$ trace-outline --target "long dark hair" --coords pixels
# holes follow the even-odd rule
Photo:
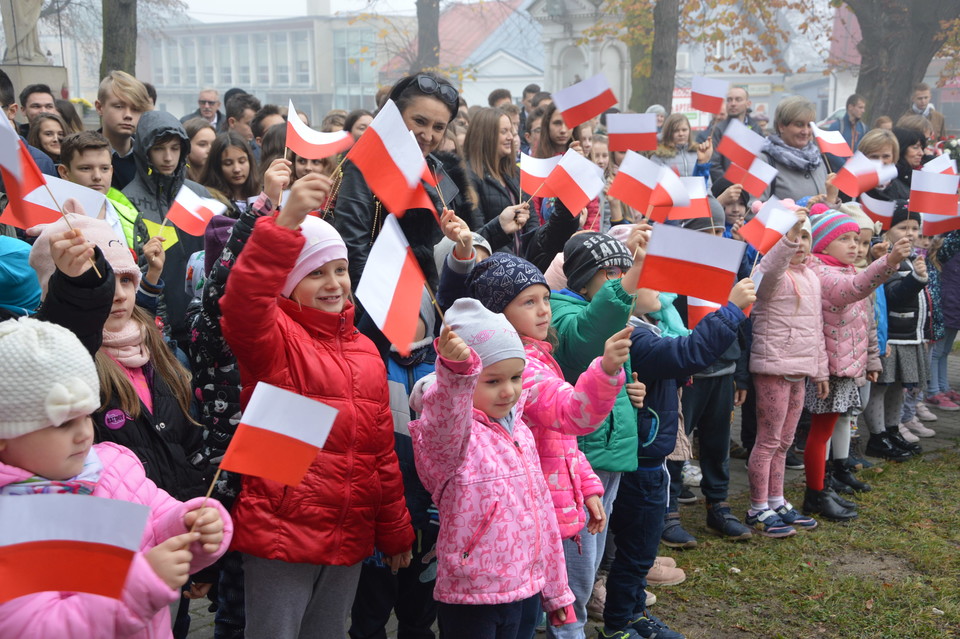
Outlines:
[[[534,150],[535,156],[539,158],[549,158],[564,154],[569,147],[569,143],[565,146],[558,145],[553,142],[550,136],[550,122],[558,111],[556,105],[552,102],[545,108],[541,123],[541,130],[538,148]]]
[[[210,187],[219,191],[231,199],[235,199],[234,195],[237,190],[243,199],[258,195],[260,190],[258,166],[248,142],[234,131],[219,133],[213,143],[201,181],[204,186]],[[239,148],[246,154],[250,169],[245,183],[237,189],[228,182],[223,174],[221,164],[223,155],[230,146]]]

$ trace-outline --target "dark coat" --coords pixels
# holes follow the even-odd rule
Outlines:
[[[519,177],[507,177],[502,185],[493,175],[487,174],[482,178],[472,170],[468,170],[471,183],[478,196],[479,210],[484,224],[479,233],[490,242],[493,253],[498,251],[523,255],[527,243],[539,226],[539,217],[532,213],[519,236],[505,234],[499,222],[499,215],[506,207],[518,204],[524,201],[519,186]]]
[[[943,243],[937,254],[938,260],[942,266],[940,279],[941,283],[941,304],[944,326],[949,329],[960,329],[960,258],[956,257],[960,254],[960,230],[949,232],[943,235]]]
[[[912,263],[907,259],[900,263],[897,272],[883,285],[887,304],[888,332],[888,344],[906,343],[917,344],[923,342],[927,319],[930,313],[925,292],[926,280],[921,280],[916,276]]]

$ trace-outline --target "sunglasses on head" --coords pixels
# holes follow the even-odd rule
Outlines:
[[[449,105],[454,106],[459,105],[459,95],[456,89],[452,85],[438,82],[437,80],[429,76],[423,75],[419,75],[414,77],[421,92],[427,95],[432,95],[436,94],[442,101]]]

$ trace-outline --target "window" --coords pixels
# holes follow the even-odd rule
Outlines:
[[[164,84],[163,45],[160,43],[155,42],[151,47],[152,71],[154,84],[159,85]]]
[[[290,70],[287,33],[272,33],[271,38],[272,56],[275,72],[275,76],[274,80],[276,84],[286,85],[290,83]]]
[[[293,62],[293,67],[295,76],[294,80],[297,85],[311,84],[310,59],[310,48],[308,32],[302,31],[291,33],[292,42]]]
[[[270,83],[269,53],[267,36],[264,34],[253,35],[253,51],[256,68],[256,84],[266,85]]]
[[[202,85],[209,86],[215,83],[214,74],[215,62],[212,42],[210,37],[201,37],[199,40],[199,60],[202,73]]]
[[[185,38],[182,42],[182,49],[184,77],[183,81],[186,85],[191,86],[197,85],[197,66],[196,43],[192,38]]]
[[[219,70],[219,79],[221,84],[232,84],[232,71],[233,65],[230,47],[230,39],[226,37],[222,37],[217,39],[217,54]]]
[[[182,82],[181,49],[181,47],[173,45],[175,46],[166,47],[166,51],[168,56],[169,70],[170,84],[178,84]]]
[[[367,29],[335,30],[334,35],[334,77],[335,91],[333,107],[346,109],[367,108],[372,107],[376,89],[376,70],[373,65],[375,41],[373,31]]]
[[[236,36],[233,38],[237,63],[237,83],[241,85],[249,85],[251,82],[251,71],[249,51],[249,45],[247,36]]]

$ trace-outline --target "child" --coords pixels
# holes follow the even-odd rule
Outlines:
[[[573,385],[566,382],[551,352],[553,348],[549,337],[551,316],[550,291],[541,272],[526,260],[503,253],[495,254],[475,267],[468,280],[469,293],[492,312],[504,314],[523,341],[527,362],[523,376],[523,388],[530,393],[523,407],[525,416],[536,443],[540,463],[550,490],[566,557],[579,556],[582,538],[600,533],[605,529],[606,517],[602,503],[603,485],[578,447],[576,436],[590,434],[606,419],[625,380],[621,367],[629,355],[629,339],[624,328],[606,341],[602,357],[597,357]],[[563,636],[581,636],[587,617],[586,605],[593,587],[595,572],[584,570],[566,574],[576,598],[574,609],[577,621],[562,627],[556,634]]]
[[[239,364],[243,386],[240,402],[245,403],[260,380],[336,407],[340,411],[324,446],[297,488],[245,475],[234,509],[237,526],[234,546],[243,556],[247,637],[344,636],[362,562],[377,547],[387,555],[387,562],[394,571],[409,564],[413,536],[394,445],[393,429],[383,362],[373,345],[354,328],[354,306],[351,300],[346,245],[331,225],[307,214],[318,208],[329,191],[330,179],[314,174],[298,180],[279,215],[260,218],[231,272],[221,304],[223,333]]]
[[[412,408],[421,408],[421,418],[410,423],[418,474],[439,508],[441,526],[437,544],[438,572],[434,596],[439,602],[439,618],[443,637],[462,639],[512,639],[516,637],[524,600],[540,594],[554,625],[574,621],[572,592],[568,588],[559,531],[531,432],[522,419],[525,395],[521,385],[526,358],[521,341],[504,315],[491,313],[475,300],[462,297],[446,313],[446,323],[436,344],[438,356],[436,383],[420,398],[412,398]]]
[[[910,241],[904,238],[897,242],[889,256],[878,260],[858,274],[852,265],[857,259],[859,227],[851,218],[834,210],[811,218],[812,256],[809,264],[821,282],[823,327],[829,370],[829,394],[824,398],[818,397],[813,383],[807,383],[805,406],[812,414],[811,426],[804,452],[804,461],[807,486],[803,507],[803,514],[818,514],[831,521],[845,521],[856,517],[856,510],[838,505],[835,492],[824,487],[826,443],[832,434],[839,415],[860,402],[857,380],[864,377],[874,382],[879,374],[879,362],[868,356],[868,337],[871,321],[865,308],[856,302],[865,298],[895,272],[901,260],[910,255]]]
[[[784,478],[786,453],[792,442],[803,405],[805,378],[811,378],[817,385],[817,397],[827,397],[829,376],[823,334],[820,280],[805,264],[810,251],[811,227],[804,213],[798,213],[798,222],[764,257],[757,268],[762,279],[757,291],[757,302],[752,314],[753,339],[749,366],[756,394],[757,436],[748,464],[751,500],[745,523],[764,536],[779,538],[794,535],[797,527],[809,531],[817,526],[817,521],[798,513],[784,497]]]
[[[122,500],[150,506],[150,516],[119,600],[75,592],[46,592],[29,595],[0,604],[0,636],[9,637],[172,637],[168,606],[178,600],[180,588],[187,580],[189,574],[215,561],[231,543],[232,527],[229,515],[214,499],[201,509],[202,498],[180,503],[145,478],[143,466],[129,450],[111,443],[93,445],[93,426],[89,415],[99,407],[99,384],[95,365],[80,341],[69,330],[53,324],[25,318],[0,323],[0,496],[25,500],[38,493],[70,493]],[[71,402],[53,406],[51,398],[69,388]]]
[[[152,110],[153,106],[144,84],[131,75],[123,71],[114,70],[109,72],[99,85],[95,108],[101,119],[103,135],[109,140],[113,167],[112,187],[122,191],[137,175],[134,146],[134,134],[138,133],[138,122],[142,115]]]
[[[212,144],[203,175],[200,182],[209,189],[213,196],[229,206],[226,215],[235,218],[250,207],[250,198],[255,198],[260,192],[257,164],[250,146],[244,138],[234,131],[219,133]]]

